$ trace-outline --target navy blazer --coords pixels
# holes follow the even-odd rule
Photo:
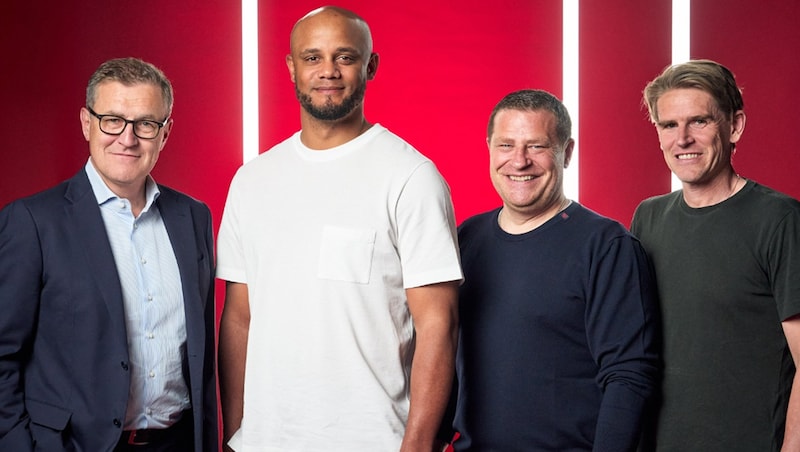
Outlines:
[[[122,431],[131,379],[121,286],[100,210],[85,171],[81,169],[73,178],[43,192],[11,203],[0,212],[0,451],[108,451],[114,448]],[[207,205],[166,187],[159,186],[161,193],[156,201],[177,259],[183,290],[187,334],[185,374],[190,393],[194,422],[195,452],[218,450],[218,435],[215,363],[214,257],[211,215]]]

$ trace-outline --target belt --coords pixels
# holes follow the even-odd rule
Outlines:
[[[134,446],[144,446],[156,443],[175,435],[181,435],[186,429],[182,427],[191,425],[192,414],[190,410],[186,410],[180,420],[168,428],[158,429],[124,430],[120,439],[119,444],[126,444]]]
[[[158,441],[168,434],[168,429],[142,429],[138,430],[133,430],[123,431],[122,437],[122,441],[130,445],[138,445],[140,446],[149,444]]]

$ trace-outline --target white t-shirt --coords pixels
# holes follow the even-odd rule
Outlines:
[[[308,150],[300,141],[299,132],[239,169],[231,184],[219,234],[217,275],[220,279],[248,284],[251,320],[248,341],[242,426],[230,443],[238,451],[398,451],[408,414],[410,365],[414,350],[412,322],[404,289],[461,278],[454,218],[448,187],[433,163],[391,132],[376,123],[368,132],[341,146],[323,151]]]

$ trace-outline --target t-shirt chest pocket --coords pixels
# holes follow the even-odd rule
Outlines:
[[[318,278],[364,284],[369,284],[376,234],[376,230],[348,228],[327,225],[323,227],[320,249],[318,272]]]

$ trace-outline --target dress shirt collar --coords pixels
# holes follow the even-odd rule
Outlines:
[[[102,205],[109,201],[119,198],[104,182],[95,168],[90,157],[85,165],[85,169],[93,191],[99,205]],[[160,194],[158,187],[152,176],[148,175],[146,181],[146,203],[142,213],[147,212]]]

